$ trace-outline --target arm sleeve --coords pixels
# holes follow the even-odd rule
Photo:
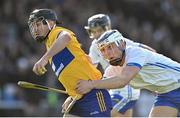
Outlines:
[[[129,50],[128,51],[127,55],[126,59],[127,57],[126,64],[128,66],[135,66],[140,68],[141,70],[142,66],[144,66],[146,64],[148,57],[147,53],[146,53],[145,49],[144,49],[137,47],[138,48],[135,47]]]

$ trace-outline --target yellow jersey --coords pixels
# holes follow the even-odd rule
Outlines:
[[[51,47],[53,43],[57,38],[61,31],[66,31],[70,34],[71,38],[71,39],[67,46],[61,51],[52,57],[49,61],[51,66],[59,80],[65,88],[69,95],[75,97],[77,94],[79,100],[82,96],[83,95],[78,95],[75,90],[75,88],[76,84],[79,79],[86,80],[96,80],[101,79],[102,75],[101,74],[90,62],[85,53],[81,48],[80,45],[77,40],[74,33],[71,31],[62,27],[54,27],[56,28],[52,29],[48,36],[45,43],[47,50]]]

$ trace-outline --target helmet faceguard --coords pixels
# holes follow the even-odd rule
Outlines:
[[[52,29],[54,27],[50,27],[50,25],[48,21],[49,20],[56,22],[57,22],[57,16],[54,11],[53,11],[49,9],[37,9],[33,11],[30,15],[28,22],[29,27],[32,37],[38,42],[43,42],[47,37],[49,33]],[[40,34],[40,31],[37,30],[45,31],[45,33],[44,34]],[[49,31],[46,31],[45,28],[45,24],[47,28],[48,26]]]
[[[90,38],[94,38],[92,34],[92,29],[97,27],[101,27],[104,31],[106,31],[110,29],[111,29],[111,22],[109,16],[104,14],[96,14],[98,15],[94,15],[88,19],[88,25],[84,27],[88,33]]]
[[[45,33],[47,34],[42,34],[42,32],[40,34],[40,30],[41,31],[45,31],[45,29],[44,25],[47,25],[46,20],[45,22],[44,18],[39,18],[41,19],[37,19],[32,22],[29,23],[29,28],[32,36],[36,41],[41,43],[42,42],[45,40],[48,34],[48,32]]]
[[[122,51],[122,55],[120,59],[120,57],[116,57],[111,59],[108,59],[109,63],[114,66],[120,65],[123,59],[125,54],[125,50],[125,46],[124,47],[124,48],[122,48],[119,46],[123,44],[120,43],[124,42],[124,44],[125,44],[125,41],[123,40],[123,36],[116,30],[109,30],[111,31],[107,31],[103,34],[101,36],[98,40],[97,42],[98,48],[104,57],[105,58],[107,59],[107,54],[103,54],[103,49],[104,51],[106,47],[107,48],[111,49],[113,54],[115,55],[115,53],[112,47],[112,45],[114,45],[120,50],[118,51]]]

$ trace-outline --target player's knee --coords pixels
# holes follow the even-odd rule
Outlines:
[[[175,108],[167,106],[157,106],[153,107],[151,111],[149,116],[152,117],[177,117],[178,113],[178,110]]]

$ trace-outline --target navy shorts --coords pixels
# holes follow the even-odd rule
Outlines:
[[[107,90],[103,89],[93,89],[93,90],[83,96],[80,100],[76,101],[76,102],[72,108],[69,113],[73,115],[76,115],[82,117],[109,117],[111,116],[112,104],[110,96]]]
[[[131,100],[127,98],[127,99],[122,97],[120,94],[111,94],[112,103],[113,107],[113,109],[117,110],[119,113],[123,114],[128,110],[133,108],[134,107],[136,102],[138,101],[136,100]]]
[[[175,108],[180,111],[180,88],[173,90],[167,93],[162,94],[158,94],[154,104],[154,106],[167,106]]]

